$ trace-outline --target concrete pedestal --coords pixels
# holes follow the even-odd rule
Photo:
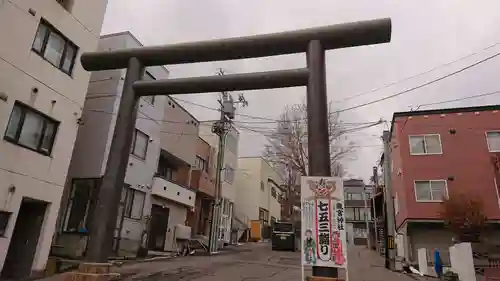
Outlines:
[[[121,276],[117,273],[111,273],[110,271],[111,267],[111,263],[81,263],[77,271],[68,274],[65,281],[102,281],[119,280]]]

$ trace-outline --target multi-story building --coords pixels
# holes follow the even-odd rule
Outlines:
[[[164,109],[164,120],[161,129],[160,157],[157,172],[153,180],[152,193],[152,213],[149,225],[150,232],[149,241],[149,248],[155,250],[175,251],[179,249],[175,234],[177,225],[187,225],[188,214],[195,211],[196,190],[191,187],[191,173],[196,164],[200,122],[172,98],[168,97]]]
[[[198,122],[168,96],[151,96],[140,99],[137,121],[117,219],[113,249],[119,255],[136,255],[142,241],[148,241],[147,249],[156,250],[172,250],[175,246],[171,230],[178,224],[185,224],[187,210],[194,207],[195,193],[188,188],[190,166],[194,164],[194,153],[190,153],[196,146]],[[69,171],[69,178],[63,202],[64,210],[60,216],[60,233],[57,238],[57,243],[65,247],[59,251],[68,256],[81,257],[85,253],[93,212],[93,207],[97,199],[101,179],[104,174],[111,144],[126,70],[110,70],[92,73],[82,118]],[[140,47],[141,43],[129,32],[101,36],[98,49],[111,50]],[[168,77],[168,71],[163,67],[147,67],[143,79],[164,79]]]
[[[246,221],[259,220],[262,227],[262,231],[260,237],[265,238],[270,238],[269,228],[273,222],[279,221],[281,216],[280,193],[282,181],[278,174],[268,162],[261,157],[240,157],[238,160],[238,170],[236,174],[236,190],[235,213],[235,218],[241,221]]]
[[[230,243],[233,215],[233,206],[236,198],[235,181],[235,172],[238,168],[238,151],[239,133],[233,125],[225,138],[224,160],[221,175],[221,192],[222,204],[221,221],[219,225],[219,241],[224,244]],[[200,135],[210,146],[215,148],[217,154],[219,153],[218,149],[219,137],[210,131],[215,121],[202,121],[199,127]]]
[[[216,157],[215,148],[209,145],[206,141],[199,137],[196,152],[196,158],[195,165],[191,173],[191,186],[196,192],[195,212],[191,212],[188,219],[189,223],[193,230],[193,234],[198,235],[208,236],[210,229],[210,217],[215,195],[215,171]]]
[[[345,214],[347,235],[347,239],[350,244],[357,245],[367,245],[367,239],[373,239],[371,234],[374,232],[371,211],[372,192],[373,186],[367,185],[360,179],[343,180],[344,190],[345,210]]]
[[[3,133],[3,140],[0,144],[0,202],[0,265],[3,277],[20,277],[44,270],[51,246],[61,199],[90,75],[79,63],[79,57],[84,52],[95,51],[104,17],[107,1],[61,0],[42,0],[38,1],[1,1],[0,6],[0,33],[11,36],[0,43],[0,127]]]
[[[442,201],[449,192],[460,191],[475,196],[483,202],[484,211],[491,223],[500,220],[500,212],[498,184],[498,167],[494,163],[500,149],[500,106],[486,106],[403,112],[394,113],[392,122],[390,143],[391,151],[390,158],[393,196],[395,209],[398,250],[398,254],[416,261],[417,257],[416,253],[419,248],[427,248],[429,255],[434,247],[446,251],[452,244],[453,234],[444,227],[442,213],[443,208]],[[486,238],[498,241],[498,230],[485,234]]]

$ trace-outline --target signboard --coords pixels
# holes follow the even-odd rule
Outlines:
[[[392,235],[388,235],[388,249],[395,249],[395,244],[394,237]]]
[[[301,184],[302,227],[301,231],[302,247],[302,265],[343,268],[347,268],[347,251],[344,208],[344,198],[343,183],[341,179],[336,177],[302,177]]]

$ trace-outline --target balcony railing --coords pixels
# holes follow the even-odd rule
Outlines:
[[[163,198],[194,208],[195,204],[195,199],[196,193],[192,190],[158,176],[155,176],[153,180],[152,194],[159,197]]]

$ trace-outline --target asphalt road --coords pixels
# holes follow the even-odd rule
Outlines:
[[[187,281],[280,281],[301,280],[300,253],[271,251],[269,243],[250,243],[239,246],[234,246],[215,256],[197,256],[176,258],[169,260],[126,265],[117,270],[122,274],[123,280],[132,281],[174,281],[178,280]],[[377,254],[361,246],[355,246],[348,249],[349,281],[424,281],[424,278],[399,273],[387,270],[383,265],[383,259]],[[339,277],[345,280],[345,272],[340,272]]]
[[[124,280],[165,281],[173,281],[177,280],[188,281],[222,281],[229,280],[233,281],[256,280],[262,281],[271,280],[277,281],[286,280],[300,280],[301,273],[300,266],[300,253],[270,251],[270,244],[264,243],[253,243],[244,245],[232,247],[230,250],[226,250],[215,256],[202,256],[182,257],[169,260],[130,265],[124,266],[118,270],[122,275]]]

